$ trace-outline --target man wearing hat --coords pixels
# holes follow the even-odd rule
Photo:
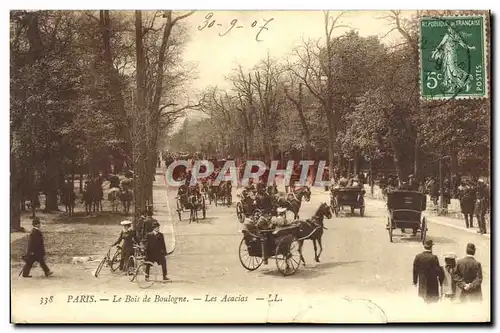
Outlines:
[[[147,234],[146,241],[146,255],[145,260],[150,262],[157,263],[162,266],[163,280],[166,281],[170,280],[167,276],[166,256],[167,254],[164,238],[163,234],[159,230],[160,224],[156,220],[152,222],[153,231]],[[149,277],[150,266],[148,265],[146,268],[146,279],[150,278]]]
[[[457,274],[464,280],[457,284],[462,290],[460,295],[460,299],[462,302],[471,301],[482,301],[482,292],[481,288],[482,280],[482,266],[474,257],[476,251],[475,244],[469,243],[466,248],[466,255],[467,256],[457,261]]]
[[[26,263],[23,269],[22,276],[26,278],[31,278],[30,271],[34,263],[34,262],[38,262],[43,270],[47,277],[53,274],[48,267],[45,262],[44,258],[45,254],[45,250],[43,236],[40,230],[41,224],[39,218],[34,218],[32,224],[33,228],[29,237],[28,246],[27,252],[24,258]]]
[[[146,218],[144,221],[144,229],[143,233],[144,237],[147,237],[147,234],[153,231],[154,227],[154,223],[158,223],[158,221],[157,220],[153,218],[153,214],[152,210],[148,210],[146,213]]]
[[[475,207],[475,214],[477,218],[479,226],[478,233],[486,234],[486,225],[485,216],[489,206],[490,197],[489,188],[485,183],[483,179],[479,179],[477,184],[477,188],[476,199],[477,199]]]
[[[442,282],[444,278],[442,269],[439,263],[438,257],[432,253],[433,241],[431,240],[426,240],[424,244],[424,251],[416,256],[413,263],[413,285],[416,286],[418,282],[418,296],[424,299],[426,303],[437,302],[439,299],[439,286]]]
[[[125,264],[130,256],[134,254],[134,250],[133,248],[134,244],[139,243],[139,241],[131,227],[132,223],[130,220],[125,220],[120,223],[123,227],[119,237],[116,242],[111,245],[115,246],[119,244],[123,241],[121,252],[121,257],[119,266],[122,271],[126,268]]]

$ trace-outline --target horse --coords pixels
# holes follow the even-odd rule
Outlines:
[[[85,207],[85,211],[87,215],[90,215],[92,212],[94,198],[93,195],[92,187],[89,181],[85,185],[82,196],[82,201],[80,202],[84,203]]]
[[[243,223],[245,218],[248,217],[252,217],[254,214],[257,208],[255,195],[252,193],[246,195],[242,195],[238,194],[238,197],[240,197],[240,202],[237,203],[236,212],[237,210],[237,216],[241,224],[242,223]]]
[[[308,202],[310,201],[311,193],[309,186],[304,186],[298,189],[295,189],[287,195],[286,199],[278,195],[275,198],[277,206],[285,208],[295,214],[294,215],[294,220],[300,219],[298,214],[301,206],[302,198]]]
[[[300,261],[306,266],[305,260],[302,253],[302,249],[304,241],[308,239],[312,241],[313,243],[315,254],[315,261],[320,263],[320,256],[322,252],[322,241],[323,229],[327,229],[323,223],[324,217],[328,218],[328,219],[332,218],[331,208],[325,203],[322,203],[319,207],[316,212],[311,219],[303,221],[297,221],[293,224],[298,224],[299,228],[298,234],[297,236],[299,240],[298,241],[299,246],[298,250],[300,255]],[[316,241],[319,246],[319,253],[317,252],[317,248]]]
[[[212,186],[213,189],[215,187],[215,200],[214,200],[217,207],[217,202],[218,200],[222,200],[227,206],[230,206],[232,201],[231,194],[232,186],[230,181],[221,181],[218,187],[217,186]]]
[[[199,198],[198,194],[194,193],[188,195],[187,206],[187,207],[190,211],[190,218],[189,223],[196,221],[198,224],[198,209],[201,207],[201,203],[199,202]]]
[[[127,214],[128,214],[130,210],[131,202],[133,199],[133,195],[132,191],[128,188],[127,187],[123,189],[122,189],[120,193],[120,199],[124,208],[124,213]]]
[[[65,207],[66,214],[68,212],[68,216],[72,216],[74,212],[75,202],[76,196],[73,187],[70,183],[66,183],[68,184],[65,184],[62,191],[61,200]]]
[[[108,201],[110,201],[112,210],[112,212],[118,212],[118,207],[120,200],[120,191],[112,191],[108,193]]]

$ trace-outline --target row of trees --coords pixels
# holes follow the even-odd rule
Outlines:
[[[227,76],[232,88],[224,90],[217,87],[206,88],[202,110],[208,117],[198,122],[186,121],[180,131],[171,137],[171,145],[177,149],[228,154],[250,158],[277,159],[283,151],[301,157],[328,159],[330,165],[342,168],[350,161],[379,161],[379,168],[395,169],[400,179],[406,179],[409,173],[431,172],[422,168],[430,165],[437,169],[438,161],[446,157],[453,172],[488,174],[489,161],[489,141],[490,100],[457,100],[434,102],[421,102],[419,92],[419,58],[418,17],[422,15],[439,15],[451,13],[418,12],[412,19],[404,19],[398,11],[392,11],[384,18],[388,23],[388,32],[399,33],[400,41],[392,45],[383,44],[383,39],[375,36],[364,37],[340,24],[342,14],[335,17],[329,12],[324,13],[324,37],[317,40],[306,40],[285,59],[274,59],[268,56],[247,72],[240,66]],[[337,34],[336,29],[347,29],[347,33]]]
[[[30,196],[34,202],[38,191],[43,191],[47,197],[46,211],[58,210],[57,194],[65,178],[76,173],[94,175],[109,172],[111,163],[119,167],[125,163],[135,169],[136,215],[145,208],[146,203],[152,200],[152,185],[158,138],[161,132],[170,127],[188,106],[178,107],[179,102],[173,98],[192,77],[194,70],[181,62],[182,49],[187,37],[182,21],[192,13],[176,16],[171,11],[153,12],[101,11],[10,11],[10,75],[11,207],[11,224],[13,229],[19,229],[21,201]]]

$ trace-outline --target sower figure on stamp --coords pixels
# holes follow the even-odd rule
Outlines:
[[[27,253],[24,259],[26,263],[23,269],[22,276],[26,278],[31,278],[30,271],[35,261],[39,263],[44,272],[47,277],[53,274],[47,266],[44,259],[45,254],[45,250],[43,236],[40,230],[41,223],[39,219],[35,218],[32,223],[33,227],[32,231],[29,237]]]
[[[167,253],[163,234],[159,230],[160,224],[155,220],[152,225],[153,227],[153,231],[147,234],[146,243],[146,255],[145,260],[153,263],[157,263],[162,266],[163,281],[167,281],[171,280],[167,277],[167,270],[166,257]],[[149,279],[150,265],[146,265],[146,279]]]
[[[413,285],[416,286],[418,282],[418,296],[424,299],[426,303],[437,302],[439,299],[439,285],[441,285],[444,279],[444,274],[439,262],[438,256],[432,254],[433,240],[426,240],[424,246],[424,251],[415,257],[413,265]]]

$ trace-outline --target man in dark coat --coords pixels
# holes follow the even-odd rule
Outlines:
[[[40,230],[41,224],[39,218],[34,218],[32,223],[33,227],[32,231],[29,237],[27,253],[24,259],[26,263],[23,269],[22,276],[26,278],[31,278],[30,271],[35,261],[39,263],[44,272],[47,277],[53,274],[48,267],[45,262],[44,258],[45,254],[45,250],[43,236]]]
[[[164,238],[163,234],[159,230],[159,223],[155,220],[152,225],[153,227],[153,231],[147,234],[146,243],[146,255],[145,260],[150,262],[157,263],[162,266],[163,280],[166,281],[170,280],[167,276],[166,256],[167,254]],[[148,265],[146,268],[146,279],[150,278],[149,277],[150,266]]]
[[[144,221],[144,228],[143,233],[144,231],[144,237],[147,237],[148,234],[154,230],[154,224],[159,222],[157,220],[153,218],[153,212],[149,210],[146,213],[146,218]]]
[[[462,278],[462,282],[457,285],[463,290],[460,295],[460,299],[462,302],[473,301],[482,301],[482,291],[481,287],[482,281],[482,269],[481,265],[474,257],[476,249],[474,244],[468,243],[466,249],[467,256],[457,261],[457,274]]]
[[[444,274],[440,265],[438,257],[432,253],[432,248],[433,244],[432,240],[426,240],[424,246],[424,251],[415,257],[413,265],[413,283],[416,287],[418,282],[418,296],[424,299],[426,303],[437,302],[439,299],[439,285],[444,281]]]
[[[486,221],[485,216],[487,212],[490,202],[490,196],[488,187],[482,179],[478,179],[477,188],[476,198],[477,200],[475,206],[475,214],[477,218],[479,227],[478,233],[485,234],[487,233],[486,228]]]

